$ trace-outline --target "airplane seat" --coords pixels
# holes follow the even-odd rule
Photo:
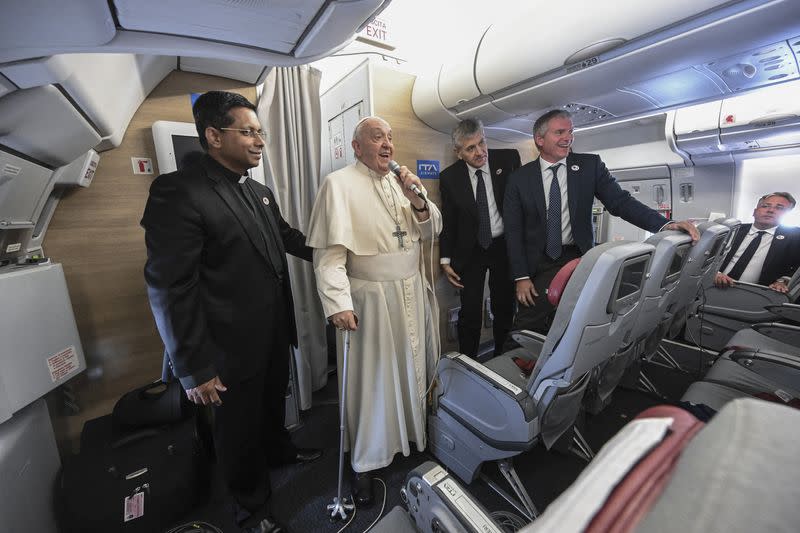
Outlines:
[[[520,529],[520,533],[556,532],[562,533],[639,532],[679,533],[768,531],[796,531],[800,518],[798,475],[800,464],[796,459],[796,443],[800,437],[800,412],[774,403],[751,399],[740,399],[729,403],[705,425],[685,410],[672,406],[656,406],[641,413],[609,440],[572,485],[550,504],[542,515]],[[409,511],[396,507],[373,531],[398,533],[454,531],[499,533],[505,531],[479,502],[440,466],[428,461],[409,472],[400,496]],[[392,529],[385,528],[384,521],[400,525]]]
[[[502,354],[509,356],[502,361],[487,361],[486,366],[498,371],[492,366],[498,364],[502,366],[508,363],[506,359],[511,358],[523,372],[526,377],[530,375],[538,358],[547,336],[528,330],[511,331],[511,336],[520,346]],[[580,261],[580,257],[565,263],[554,277],[546,290],[548,300],[554,308],[558,307],[565,288]]]
[[[659,328],[659,324],[671,316],[669,312],[677,294],[681,272],[688,258],[691,245],[690,235],[676,231],[663,231],[653,235],[644,242],[653,245],[655,249],[647,278],[645,282],[641,307],[628,343],[609,359],[598,372],[597,380],[593,380],[585,399],[585,406],[590,413],[596,414],[610,402],[613,391],[620,383],[627,372],[639,376],[639,367],[637,363],[648,341]]]
[[[654,247],[644,243],[618,241],[597,246],[584,255],[565,287],[552,325],[546,336],[530,377],[524,375],[514,361],[514,351],[496,357],[483,365],[462,354],[450,353],[441,358],[438,372],[439,382],[437,408],[428,418],[430,451],[463,481],[473,482],[485,461],[498,461],[498,465],[520,499],[527,515],[535,517],[535,509],[508,459],[529,449],[541,440],[548,449],[573,426],[580,409],[589,378],[630,336],[641,301],[642,290]]]
[[[705,301],[698,309],[698,313],[687,321],[686,337],[706,348],[719,351],[729,344],[736,333],[757,323],[784,320],[800,323],[800,306],[795,304],[800,296],[800,267],[792,276],[788,284],[789,291],[785,294],[772,290],[768,286],[738,281],[734,286],[726,288],[711,287],[706,290]],[[777,332],[777,338],[781,339],[781,333]]]
[[[692,314],[696,311],[698,295],[702,289],[713,285],[713,280],[723,256],[730,232],[729,228],[723,225],[712,222],[703,222],[697,226],[700,233],[700,239],[691,249],[686,265],[681,274],[679,285],[679,293],[675,296],[678,304],[674,310],[665,337],[670,339],[678,336],[686,323],[687,315]]]

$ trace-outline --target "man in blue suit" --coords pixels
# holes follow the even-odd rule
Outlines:
[[[688,232],[696,242],[700,235],[689,221],[673,222],[638,201],[621,188],[597,155],[572,153],[573,123],[569,112],[557,109],[543,114],[534,124],[533,135],[540,157],[517,170],[509,177],[504,200],[504,220],[511,275],[515,283],[516,299],[519,305],[513,328],[547,332],[546,320],[553,310],[546,297],[546,289],[558,270],[569,261],[586,253],[595,244],[592,222],[592,206],[594,198],[598,198],[609,212],[641,228],[654,233],[666,228]]]

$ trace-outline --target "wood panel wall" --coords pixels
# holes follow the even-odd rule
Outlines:
[[[234,80],[185,72],[173,71],[155,88],[133,116],[119,147],[102,153],[92,185],[87,189],[74,190],[59,202],[43,243],[43,249],[53,260],[63,265],[80,335],[87,361],[87,371],[72,380],[70,385],[82,410],[77,416],[54,415],[54,427],[61,451],[74,450],[84,421],[110,412],[120,394],[160,377],[163,348],[149,307],[143,275],[145,259],[144,232],[139,224],[147,197],[150,184],[158,173],[151,128],[155,120],[192,122],[190,93],[201,93],[210,90],[227,90],[241,93],[255,103],[255,87]],[[155,169],[154,175],[133,175],[131,160],[134,156],[152,158]]]
[[[415,115],[411,102],[411,95],[415,76],[395,71],[379,65],[373,65],[373,98],[375,114],[387,120],[392,127],[395,160],[415,171],[417,160],[439,160],[441,170],[457,161],[450,136],[430,128]],[[450,310],[460,307],[458,291],[447,282],[438,267],[439,257],[438,240],[434,245],[434,271],[436,275],[436,291],[440,309],[440,326],[443,352],[457,350],[458,346],[452,335],[448,339],[448,321]],[[531,140],[514,144],[502,143],[494,143],[489,139],[489,147],[515,148],[519,150],[523,165],[538,156]],[[425,179],[423,182],[430,198],[435,204],[440,205],[439,184],[438,179]],[[493,339],[491,328],[483,328],[481,342]],[[485,297],[489,295],[487,282]]]

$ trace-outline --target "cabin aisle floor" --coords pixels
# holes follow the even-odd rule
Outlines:
[[[292,533],[338,532],[345,522],[330,520],[326,508],[336,494],[338,467],[338,409],[335,377],[331,376],[327,386],[314,394],[314,408],[302,413],[302,425],[293,432],[293,440],[298,446],[324,448],[323,456],[312,464],[283,466],[272,470],[273,495],[271,501],[272,512]],[[537,445],[533,450],[515,458],[514,465],[540,512],[576,479],[585,465],[583,461],[571,454],[548,451]],[[638,391],[617,388],[610,405],[597,415],[586,417],[585,436],[595,452],[625,424],[646,408],[663,402],[654,396]],[[209,503],[187,515],[182,522],[208,521],[228,533],[238,533],[221,483],[215,471]],[[423,462],[436,459],[427,453],[414,452],[409,458],[398,454],[392,464],[378,474],[386,484],[387,490],[384,514],[397,505],[402,505],[399,492],[408,472]],[[656,365],[647,365],[647,374],[671,400],[677,400],[695,377]],[[354,519],[345,531],[349,533],[362,533],[381,512],[383,488],[377,481],[374,489],[375,501],[369,508],[358,508]],[[473,495],[490,511],[515,511],[479,479],[468,486]],[[483,469],[491,478],[499,481],[502,477],[495,467],[488,465]],[[344,491],[349,495],[349,486],[346,473]]]

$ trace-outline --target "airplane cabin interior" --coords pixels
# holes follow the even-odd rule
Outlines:
[[[300,445],[324,450],[317,462],[272,468],[272,513],[296,532],[798,531],[797,485],[800,463],[792,452],[800,434],[800,267],[785,279],[786,292],[746,281],[721,289],[714,279],[741,241],[736,238],[762,196],[781,190],[800,197],[800,4],[795,0],[577,0],[571,3],[389,0],[303,0],[264,2],[189,0],[4,0],[0,5],[0,476],[6,483],[0,503],[0,529],[8,532],[137,531],[238,531],[213,456],[207,409],[192,410],[189,468],[177,442],[159,467],[136,457],[92,475],[74,465],[101,461],[108,450],[92,452],[86,440],[132,391],[191,410],[180,388],[159,385],[165,351],[150,305],[143,270],[147,256],[142,216],[154,178],[186,167],[201,151],[191,107],[207,91],[237,92],[253,103],[266,136],[261,161],[248,176],[271,189],[285,221],[305,234],[324,177],[357,161],[350,139],[364,117],[380,116],[392,126],[395,160],[420,177],[430,202],[441,207],[440,172],[457,161],[451,130],[466,118],[481,119],[489,148],[516,149],[523,165],[538,159],[533,122],[551,108],[570,111],[574,128],[573,152],[597,154],[624,191],[669,220],[693,222],[700,238],[673,231],[648,232],[614,215],[597,197],[590,212],[595,245],[549,286],[548,299],[557,308],[546,333],[512,331],[518,347],[495,357],[489,283],[484,288],[480,351],[475,359],[458,352],[459,294],[439,268],[439,240],[422,247],[438,304],[440,355],[426,412],[427,445],[381,470],[371,507],[329,507],[349,492],[342,475],[337,330],[326,322],[311,263],[288,257],[299,346],[290,352],[290,378],[285,397],[286,426]],[[156,478],[179,466],[193,469],[176,488],[159,488]],[[780,227],[800,227],[800,209],[783,213]],[[90,498],[94,482],[127,489]]]

